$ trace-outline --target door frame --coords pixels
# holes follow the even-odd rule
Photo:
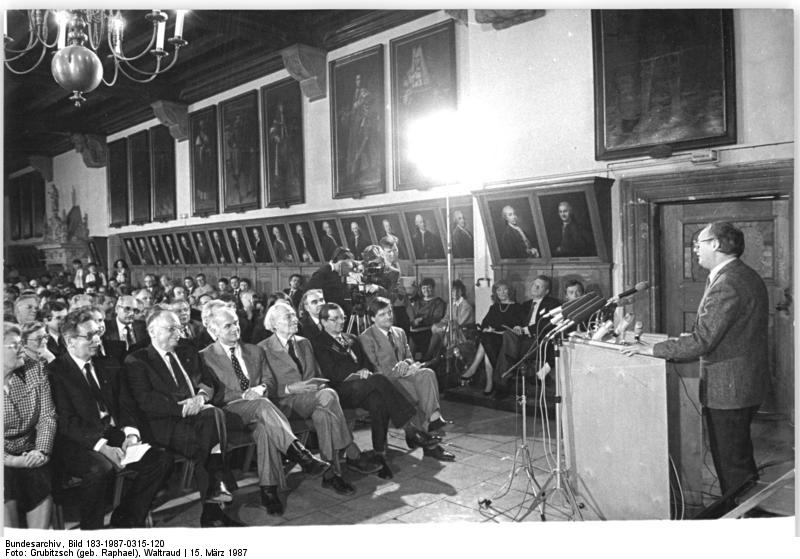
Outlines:
[[[794,159],[789,159],[653,175],[646,175],[620,179],[620,190],[622,237],[625,241],[623,249],[623,273],[624,285],[631,285],[644,280],[649,281],[652,287],[647,291],[648,296],[634,298],[633,311],[642,322],[645,331],[654,332],[662,328],[661,290],[659,283],[661,265],[658,250],[660,239],[659,217],[661,204],[751,197],[756,196],[789,196],[792,205],[794,170]]]

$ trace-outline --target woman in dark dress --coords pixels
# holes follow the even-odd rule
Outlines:
[[[461,377],[463,383],[467,384],[476,373],[482,361],[483,362],[486,380],[484,394],[488,396],[494,391],[492,375],[502,344],[502,335],[506,328],[512,328],[520,324],[524,319],[523,307],[515,302],[515,294],[513,288],[504,281],[499,281],[492,287],[492,298],[494,302],[480,324],[479,331],[479,345],[475,358],[469,368]]]

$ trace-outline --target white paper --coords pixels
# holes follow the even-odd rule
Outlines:
[[[151,447],[148,443],[143,443],[136,445],[132,445],[127,448],[125,455],[121,461],[121,465],[125,466],[132,463],[138,462]]]

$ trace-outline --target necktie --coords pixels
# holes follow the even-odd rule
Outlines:
[[[395,341],[391,329],[390,329],[387,336],[390,344],[391,344],[394,353],[397,360],[398,359],[399,360],[397,343]]]
[[[289,338],[287,345],[287,349],[290,356],[296,365],[300,373],[301,377],[303,376],[303,368],[301,363],[295,351],[293,339]]]
[[[183,331],[183,337],[187,339],[191,339],[192,337],[190,328],[188,326],[184,326]]]
[[[532,304],[531,312],[528,321],[529,325],[534,325],[537,321],[537,317],[536,317],[538,309],[539,306],[541,301],[533,301]]]
[[[340,334],[337,339],[338,343],[345,349],[346,349],[351,358],[355,362],[357,362],[357,358],[356,355],[352,349],[348,344],[344,336],[345,335]]]
[[[242,391],[246,391],[249,387],[249,380],[244,374],[239,361],[235,354],[235,346],[231,348],[231,359],[235,375],[238,379]]]
[[[108,414],[107,407],[103,396],[99,386],[92,373],[92,367],[90,362],[88,362],[84,365],[85,377],[93,397],[96,401],[99,411],[103,414]]]
[[[177,386],[182,389],[182,392],[186,393],[190,393],[191,391],[188,386],[182,370],[178,361],[174,353],[172,352],[167,352],[167,354],[170,364],[172,370],[173,378]]]
[[[125,348],[129,350],[131,346],[135,343],[133,335],[131,329],[127,324],[125,327],[125,335],[127,347]]]

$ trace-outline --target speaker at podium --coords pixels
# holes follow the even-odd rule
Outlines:
[[[702,506],[702,422],[698,397],[699,365],[695,363],[678,368],[664,360],[643,355],[625,356],[619,352],[623,345],[585,340],[574,336],[563,342],[557,367],[563,396],[562,420],[566,465],[570,483],[579,497],[604,520],[639,520],[676,518],[684,506]],[[680,482],[681,494],[671,501],[671,477]],[[667,338],[663,335],[643,334],[642,341],[651,344]],[[633,336],[629,334],[626,342],[633,343]]]

